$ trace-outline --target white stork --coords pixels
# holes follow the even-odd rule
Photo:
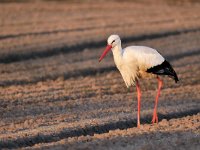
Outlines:
[[[156,96],[154,109],[152,123],[158,123],[157,108],[158,103],[158,99],[160,95],[160,91],[163,84],[162,80],[160,79],[159,75],[167,75],[172,78],[177,82],[178,80],[177,74],[169,63],[169,62],[164,59],[156,50],[148,47],[142,46],[130,46],[123,49],[122,49],[120,37],[117,35],[112,35],[108,38],[107,42],[108,44],[105,50],[99,59],[99,62],[103,59],[110,50],[112,50],[114,59],[114,61],[124,80],[126,85],[128,88],[132,85],[136,84],[138,103],[137,128],[138,127],[140,127],[140,110],[141,92],[139,84],[139,79],[142,78],[152,78],[156,77],[158,81],[158,89],[157,96]]]

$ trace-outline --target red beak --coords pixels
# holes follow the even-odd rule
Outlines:
[[[106,49],[104,51],[99,59],[99,62],[105,57],[107,53],[111,50],[112,46],[111,45],[107,45]]]

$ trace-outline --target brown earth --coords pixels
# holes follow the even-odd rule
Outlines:
[[[0,3],[0,132],[0,149],[6,148],[31,149],[129,149],[140,149],[144,150],[155,149],[200,149],[200,20],[200,3],[187,1],[183,3],[167,3],[163,1],[159,3],[147,2],[107,2],[76,3],[55,2],[15,3]],[[176,84],[170,79],[163,77],[164,83],[158,109],[159,121],[158,125],[150,125],[157,85],[156,80],[142,80],[142,98],[141,119],[142,125],[140,129],[136,128],[137,102],[135,88],[127,90],[119,72],[116,70],[111,53],[99,64],[98,59],[106,44],[107,37],[113,33],[119,34],[122,38],[123,47],[130,45],[145,45],[155,48],[169,60],[177,72],[181,82]]]

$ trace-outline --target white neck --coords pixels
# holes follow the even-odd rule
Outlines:
[[[121,45],[121,43],[119,43],[119,44],[112,48],[113,55],[115,63],[118,69],[119,69],[122,63],[122,59],[123,51]]]

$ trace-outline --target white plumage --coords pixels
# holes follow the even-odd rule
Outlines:
[[[135,80],[139,78],[146,77],[152,77],[156,75],[146,73],[146,70],[150,68],[161,64],[164,62],[164,58],[154,49],[148,47],[142,46],[130,46],[123,49],[122,49],[121,45],[121,41],[118,35],[111,35],[108,39],[108,44],[111,45],[112,45],[112,50],[114,58],[115,63],[121,74],[125,82],[127,87],[131,87],[130,86],[135,84]]]

